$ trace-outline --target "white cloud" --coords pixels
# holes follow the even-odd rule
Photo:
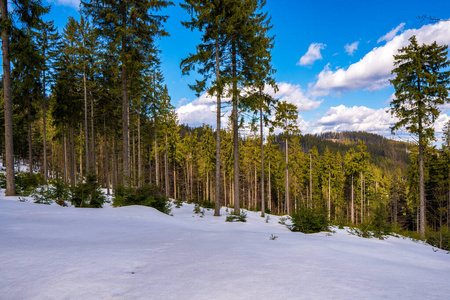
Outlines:
[[[322,43],[313,43],[309,46],[308,50],[305,55],[303,55],[297,63],[297,65],[304,66],[311,65],[317,60],[323,59],[321,54],[320,51],[326,47],[326,45]]]
[[[179,117],[180,123],[187,124],[194,126],[200,126],[203,124],[208,124],[215,127],[216,121],[216,98],[210,96],[204,92],[201,96],[190,103],[179,106],[176,111]],[[272,87],[266,86],[264,92],[279,100],[294,104],[298,107],[299,112],[311,111],[319,107],[323,100],[312,100],[305,96],[305,92],[301,89],[300,85],[295,85],[283,82],[277,83],[279,91],[275,94]],[[227,124],[230,113],[229,109],[222,111],[226,113],[222,118],[222,123]],[[230,102],[231,98],[224,97],[221,102]]]
[[[78,9],[80,6],[80,0],[51,0],[49,1],[51,4],[65,6],[69,6]]]
[[[352,56],[354,52],[358,49],[359,41],[357,41],[351,44],[347,44],[344,46],[345,50],[345,52],[349,54],[351,56]]]
[[[390,127],[394,124],[395,120],[388,111],[388,108],[376,109],[360,106],[347,107],[343,105],[340,105],[336,107],[332,107],[326,112],[324,116],[310,124],[310,127],[314,128],[313,133],[317,133],[331,131],[363,131],[377,133],[383,135],[390,135]]]
[[[279,91],[275,94],[272,88],[266,85],[264,92],[269,94],[273,97],[278,99],[281,101],[285,101],[292,104],[296,105],[299,111],[300,112],[304,112],[313,110],[319,107],[323,100],[312,100],[308,98],[303,90],[300,85],[295,85],[283,82],[277,84]]]
[[[401,24],[397,26],[397,27],[393,29],[385,35],[379,38],[377,42],[378,43],[382,42],[383,41],[389,42],[390,41],[396,36],[398,32],[402,30],[406,24],[405,23],[401,23]]]
[[[373,91],[381,89],[389,85],[389,79],[392,78],[391,71],[393,67],[394,60],[393,55],[398,53],[399,49],[409,44],[409,38],[415,34],[419,43],[432,44],[435,40],[438,44],[445,45],[450,45],[450,22],[440,22],[435,24],[426,25],[418,29],[412,29],[404,31],[401,35],[397,36],[392,40],[388,42],[384,46],[375,48],[364,56],[360,61],[351,65],[346,69],[340,68],[333,72],[328,65],[319,73],[317,81],[311,87],[309,93],[313,96],[324,96],[333,93],[341,94],[340,93],[363,89]]]

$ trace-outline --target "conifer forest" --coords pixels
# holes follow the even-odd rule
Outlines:
[[[102,207],[106,195],[116,195],[116,205],[126,205],[129,194],[152,193],[157,197],[197,204],[214,210],[216,217],[224,206],[237,213],[244,209],[269,214],[291,216],[293,221],[322,216],[328,224],[365,228],[374,226],[416,238],[426,239],[438,247],[450,251],[450,122],[446,122],[442,136],[437,136],[433,127],[443,105],[449,102],[450,65],[447,46],[419,43],[414,35],[395,57],[390,83],[395,89],[395,96],[389,103],[389,113],[398,120],[392,126],[392,133],[407,133],[411,139],[402,141],[370,132],[352,131],[309,133],[301,131],[298,106],[272,96],[278,89],[272,55],[275,39],[271,32],[273,24],[264,0],[187,0],[180,2],[186,16],[182,22],[184,30],[198,33],[200,38],[196,47],[179,62],[179,67],[190,87],[198,95],[205,93],[215,101],[215,124],[195,127],[180,122],[163,73],[159,42],[172,34],[164,27],[169,17],[166,10],[175,4],[170,1],[143,1],[81,0],[79,19],[70,17],[64,27],[59,29],[45,17],[52,8],[38,0],[0,1],[3,63],[0,144],[3,170],[1,182],[7,196],[24,195],[51,185],[62,192],[51,200],[65,200],[79,207]]]

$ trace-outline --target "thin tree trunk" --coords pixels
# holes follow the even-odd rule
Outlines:
[[[234,164],[234,183],[233,187],[234,191],[234,196],[233,198],[235,214],[240,214],[239,183],[239,172],[240,174],[239,165],[239,150],[238,115],[238,103],[237,80],[237,75],[236,46],[235,42],[232,42],[232,78],[233,80],[232,85],[233,103],[232,116],[233,128]]]
[[[361,170],[360,174],[361,186],[361,210],[360,215],[361,213],[360,220],[362,224],[363,221],[363,217],[364,213],[363,202],[364,204],[363,199],[363,173]]]
[[[165,131],[165,182],[166,196],[169,197],[169,175],[168,152],[168,143],[167,128]]]
[[[214,216],[220,216],[220,187],[221,179],[220,181],[221,169],[221,136],[221,96],[219,90],[216,97],[217,101],[216,116],[216,157],[215,190],[215,205]],[[219,40],[217,37],[215,43],[216,67],[216,81],[218,82],[220,79],[220,72],[219,65],[220,61],[219,52]],[[226,199],[225,204],[226,206]]]
[[[75,173],[76,166],[75,165],[75,143],[74,128],[73,121],[71,121],[70,128],[70,179],[71,187],[74,188],[76,184]]]
[[[96,158],[95,149],[95,141],[94,114],[94,102],[92,94],[91,97],[91,154],[92,166],[93,172],[97,174]]]
[[[310,204],[312,208],[313,206],[313,193],[312,176],[312,155],[310,152],[310,189],[309,187],[310,193]]]
[[[286,204],[286,209],[287,215],[290,215],[290,208],[289,189],[289,177],[288,158],[288,139],[286,136],[285,145],[285,152],[286,158],[285,156],[286,170],[286,180],[285,178],[286,184],[286,201],[285,206]]]
[[[27,108],[27,116],[28,136],[28,145],[29,163],[28,161],[29,169],[29,173],[30,177],[31,177],[33,173],[33,169],[32,150],[32,137],[31,118],[31,96],[28,96],[27,99],[28,100],[27,103],[28,107]]]
[[[331,217],[331,173],[329,170],[328,190],[328,218],[330,221]]]
[[[43,165],[44,183],[46,186],[47,182],[47,154],[46,133],[46,84],[45,71],[43,71],[43,122]],[[46,41],[46,31],[44,31],[44,38]],[[44,47],[43,56],[44,58],[45,56],[45,49]]]
[[[272,208],[271,191],[271,162],[269,158],[268,167],[268,204],[269,210],[272,214]]]
[[[355,223],[354,208],[354,193],[353,188],[354,180],[353,175],[352,173],[352,177],[351,192],[351,223],[353,224]]]
[[[104,119],[104,147],[105,165],[105,183],[107,191],[107,195],[110,195],[110,187],[109,176],[108,159],[109,154],[108,156],[107,138],[106,129],[106,125],[105,116]]]
[[[64,169],[64,180],[67,184],[68,180],[68,176],[69,178],[68,171],[68,163],[67,146],[67,134],[68,133],[64,132],[63,139],[63,149],[64,155],[63,153]],[[65,127],[63,130],[65,131]]]
[[[174,199],[177,199],[178,195],[177,194],[177,176],[175,160],[174,159],[173,166],[173,171],[174,187]]]
[[[142,185],[142,165],[141,148],[141,142],[140,123],[140,116],[138,113],[138,187],[141,187]]]
[[[265,187],[264,182],[264,154],[263,141],[264,137],[263,132],[263,118],[262,107],[260,110],[260,138],[261,158],[261,217],[265,217],[265,198],[264,191]],[[261,89],[260,92],[261,94]],[[270,174],[269,177],[270,179]]]
[[[424,152],[424,147],[421,142],[422,140],[420,135],[419,138],[419,182],[420,188],[419,186],[420,192],[419,191],[420,199],[420,234],[422,238],[425,237],[426,214],[425,213],[426,207],[425,198],[424,177],[424,165],[423,161],[424,159],[424,155],[423,150]]]
[[[84,61],[83,72],[83,76],[84,96],[84,125],[85,145],[85,153],[86,165],[86,169],[89,173],[90,168],[89,159],[90,153],[89,153],[88,132],[88,115],[87,96],[86,75],[85,67],[85,63]],[[83,41],[83,48],[84,46],[84,39]]]
[[[155,167],[156,181],[156,185],[159,186],[159,170],[158,153],[157,134],[157,122],[156,115],[155,113],[154,122],[154,138],[155,156]]]
[[[5,25],[2,29],[2,49],[3,71],[3,83],[4,103],[5,125],[5,133],[6,179],[6,187],[5,196],[11,196],[15,195],[14,161],[13,140],[12,96],[11,93],[11,76],[9,52],[9,34]],[[1,20],[6,24],[8,17],[7,0],[1,0],[0,3]]]
[[[123,174],[125,178],[125,181],[129,181],[130,175],[130,167],[129,144],[129,107],[128,84],[128,71],[126,65],[125,59],[123,58],[122,61],[121,87],[122,89],[122,126],[123,154],[122,152],[123,160]],[[127,46],[125,34],[122,34],[122,54],[125,58]],[[129,183],[123,182],[125,184],[129,185]]]

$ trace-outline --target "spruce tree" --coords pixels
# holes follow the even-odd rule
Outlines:
[[[3,72],[3,88],[5,123],[5,137],[6,187],[5,196],[11,196],[15,194],[14,165],[13,132],[12,104],[10,55],[9,51],[10,43],[10,36],[13,28],[19,24],[23,24],[31,28],[38,28],[41,21],[41,16],[49,11],[49,7],[43,7],[40,0],[22,0],[14,1],[14,7],[10,15],[7,0],[1,0],[0,4],[1,22],[0,26],[1,28]]]
[[[162,36],[167,36],[168,34],[163,28],[163,23],[167,20],[168,16],[157,14],[164,8],[172,4],[170,1],[152,1],[136,0],[130,1],[95,0],[91,1],[82,1],[82,6],[87,15],[91,16],[94,23],[98,28],[102,37],[110,43],[114,45],[116,50],[115,55],[121,63],[120,69],[122,101],[122,115],[123,173],[126,178],[130,178],[129,131],[129,119],[130,99],[129,94],[131,73],[136,70],[135,66],[139,63],[141,58],[147,54],[151,54],[155,56],[157,52],[155,43],[156,39]]]
[[[438,117],[440,113],[439,106],[449,101],[448,94],[448,88],[450,81],[450,72],[442,70],[450,65],[447,55],[447,46],[440,46],[435,42],[430,45],[419,45],[415,36],[411,36],[409,45],[400,49],[398,55],[394,55],[395,60],[394,64],[395,68],[391,71],[396,77],[390,82],[394,85],[395,91],[395,98],[391,103],[391,113],[400,120],[392,126],[392,132],[404,128],[410,133],[418,136],[419,152],[419,188],[420,210],[420,233],[423,238],[425,236],[426,216],[425,190],[424,171],[424,161],[423,157],[424,147],[430,139],[434,139],[434,122]]]

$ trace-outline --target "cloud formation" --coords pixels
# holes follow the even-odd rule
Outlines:
[[[308,50],[305,55],[303,55],[297,63],[297,65],[304,66],[312,65],[316,60],[318,60],[322,59],[322,55],[321,55],[320,51],[326,47],[326,45],[322,43],[313,43],[309,46]]]
[[[345,107],[343,104],[336,107],[332,107],[326,112],[324,116],[312,123],[309,127],[314,128],[313,133],[317,133],[331,131],[339,132],[340,131],[363,131],[377,133],[382,135],[386,135],[390,134],[390,128],[396,121],[387,110],[389,108],[374,109],[362,106]]]
[[[204,92],[201,96],[190,103],[179,106],[176,110],[177,114],[178,114],[180,123],[187,124],[194,126],[200,126],[203,124],[208,124],[215,127],[216,123],[216,98],[210,96]],[[265,87],[264,92],[277,99],[296,105],[298,108],[299,112],[304,112],[313,110],[319,107],[323,100],[312,100],[307,97],[300,85],[295,85],[283,82],[277,84],[279,90],[276,94],[270,86]],[[230,113],[229,109],[226,109],[222,119],[223,124],[226,124]],[[223,103],[232,101],[230,98],[222,98]]]
[[[357,41],[351,44],[347,44],[344,46],[345,50],[345,52],[349,54],[351,56],[353,56],[353,53],[358,49],[359,41]]]
[[[379,90],[389,85],[389,81],[392,77],[391,73],[394,61],[393,55],[398,53],[399,49],[409,44],[409,38],[415,34],[419,43],[431,44],[435,41],[441,45],[450,45],[450,22],[440,22],[435,24],[426,25],[418,29],[412,29],[404,31],[401,35],[397,36],[383,46],[375,48],[364,56],[360,61],[351,65],[346,69],[342,68],[332,71],[328,65],[319,73],[317,81],[312,85],[309,94],[313,96],[324,96],[333,93],[340,94],[346,92],[363,89],[371,91]]]
[[[382,42],[383,41],[389,42],[390,41],[396,36],[399,31],[403,30],[403,29],[406,24],[404,23],[402,23],[396,27],[389,32],[385,35],[379,38],[377,42],[378,43]]]

